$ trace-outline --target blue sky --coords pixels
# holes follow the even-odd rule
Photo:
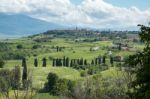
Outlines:
[[[0,0],[0,13],[22,14],[35,18],[43,20],[49,22],[51,22],[73,26],[88,27],[97,28],[101,28],[122,29],[133,29],[137,28],[137,24],[147,24],[150,20],[150,0]]]
[[[130,7],[134,6],[140,9],[146,9],[150,8],[150,0],[104,0],[107,2],[112,4],[116,6],[123,7]]]
[[[150,8],[150,0],[143,0],[145,1],[141,0],[104,0],[107,2],[115,6],[123,7],[127,7],[126,8],[134,6],[138,8],[143,10],[148,9]],[[72,0],[70,1],[77,5],[82,4],[80,3],[84,0]]]
[[[71,2],[75,4],[76,5],[82,4],[80,3],[84,0],[71,0]]]

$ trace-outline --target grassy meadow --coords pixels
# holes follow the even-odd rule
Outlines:
[[[31,38],[27,37],[16,39],[1,40],[1,42],[6,44],[8,48],[6,51],[1,52],[1,54],[6,53],[12,52],[15,53],[22,53],[26,56],[27,62],[28,72],[29,70],[31,74],[33,79],[33,88],[38,89],[42,88],[47,80],[46,80],[48,73],[53,72],[51,73],[55,73],[60,77],[58,78],[63,78],[75,81],[81,80],[86,78],[88,76],[84,77],[81,77],[81,70],[74,69],[70,67],[53,67],[52,64],[52,59],[55,58],[62,58],[65,56],[70,58],[68,59],[75,59],[82,58],[87,59],[88,64],[90,64],[92,59],[97,58],[95,57],[106,55],[106,64],[108,65],[108,69],[103,71],[101,71],[94,75],[102,75],[102,77],[121,77],[125,76],[123,71],[119,71],[116,65],[118,63],[114,63],[114,67],[111,66],[108,53],[110,49],[109,49],[113,44],[113,40],[98,41],[92,42],[81,41],[77,42],[72,38],[61,38],[57,37],[49,39],[45,42],[37,42],[33,39],[42,38],[42,36],[37,37],[39,36]],[[122,50],[120,51],[116,50],[112,50],[112,55],[115,56],[121,56],[126,57],[133,54],[138,50],[144,49],[142,48],[145,47],[141,44],[133,43],[134,42],[129,42],[130,46],[131,44],[132,46],[131,50]],[[5,60],[5,63],[4,68],[11,69],[15,66],[20,66],[22,70],[22,60],[20,59],[7,59],[9,60]],[[35,94],[34,97],[36,99],[59,99],[59,97],[52,96],[47,93],[42,93],[38,94]],[[42,67],[42,58],[44,58],[44,56],[47,60],[47,65],[46,67]],[[38,67],[34,67],[34,59],[37,58],[38,60]],[[63,47],[63,50],[59,52],[56,51],[56,46]],[[97,47],[98,49],[91,51],[90,49],[94,48]],[[17,45],[22,45],[22,47],[17,49]],[[33,48],[34,44],[39,46],[37,48]],[[88,75],[89,77],[93,75]]]

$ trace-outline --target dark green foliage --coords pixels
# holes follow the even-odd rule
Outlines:
[[[138,52],[137,54],[130,56],[129,57],[127,61],[126,60],[126,64],[129,68],[130,67],[134,68],[134,72],[132,71],[130,72],[135,73],[136,77],[136,79],[129,85],[133,85],[131,86],[131,90],[129,90],[128,94],[129,98],[134,99],[149,99],[150,97],[150,27],[142,25],[138,25],[141,27],[141,33],[140,31],[139,35],[141,39],[145,44],[145,47],[142,52]]]
[[[37,67],[38,67],[38,61],[36,57],[34,60],[34,66]]]
[[[67,56],[66,61],[66,66],[69,67],[69,58]]]
[[[73,67],[73,60],[71,60],[70,65],[70,67]]]
[[[18,49],[22,49],[23,47],[24,46],[20,44],[15,47]]]
[[[101,64],[101,57],[99,57],[98,60],[98,64]]]
[[[42,66],[45,67],[46,67],[47,63],[47,59],[45,58],[42,59],[43,63]]]
[[[22,67],[26,66],[27,65],[26,62],[26,58],[22,58]]]
[[[63,66],[66,66],[66,57],[64,55],[63,60]]]
[[[80,76],[83,77],[87,76],[87,71],[84,70],[80,72]]]
[[[53,61],[52,66],[56,66],[56,59],[53,59]]]
[[[33,44],[32,49],[37,49],[41,47],[40,45],[34,45]]]
[[[26,58],[23,58],[22,63],[23,71],[22,75],[22,79],[23,87],[25,87],[25,83],[27,80],[27,69]]]
[[[88,65],[87,62],[86,58],[84,61],[84,65]]]
[[[103,56],[103,62],[105,65],[106,61],[106,56]]]
[[[52,91],[54,91],[55,86],[58,81],[58,76],[57,75],[53,73],[49,73],[47,78],[48,82],[46,84],[45,82],[44,91],[46,92],[50,92],[52,94],[56,94]]]
[[[68,84],[68,80],[64,79],[59,79],[56,83],[53,90],[52,89],[52,94],[55,95],[65,95],[67,93],[68,89],[68,85],[66,84]]]
[[[114,62],[113,58],[114,57],[110,56],[110,61],[112,67],[114,63]]]
[[[118,45],[118,50],[121,50],[121,46],[122,46],[120,42]]]
[[[92,65],[96,64],[94,62],[94,60],[92,60],[91,65]]]
[[[4,60],[0,59],[0,68],[4,68],[3,67],[5,63]]]

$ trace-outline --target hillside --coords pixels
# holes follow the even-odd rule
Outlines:
[[[62,26],[57,24],[53,23],[46,22],[42,20],[32,18],[28,16],[19,14],[6,14],[0,13],[0,35],[2,35],[4,37],[9,37],[24,36],[31,35],[36,33],[40,33],[48,30],[62,28]]]

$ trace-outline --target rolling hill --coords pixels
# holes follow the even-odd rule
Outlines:
[[[15,14],[8,14],[0,13],[0,34],[1,38],[4,37],[13,37],[24,36],[31,35],[37,33],[39,33],[49,30],[62,28],[63,26],[53,23],[50,23],[42,20],[36,19],[30,17],[25,15]]]

